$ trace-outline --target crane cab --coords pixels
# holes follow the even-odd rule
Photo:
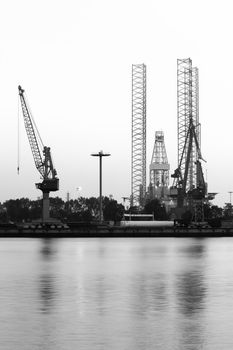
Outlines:
[[[54,178],[52,179],[47,179],[45,180],[41,183],[36,183],[36,188],[40,189],[42,192],[46,192],[55,191],[59,190],[59,180],[58,178]]]

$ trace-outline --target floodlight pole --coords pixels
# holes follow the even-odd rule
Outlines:
[[[99,210],[99,220],[101,224],[103,220],[102,203],[102,157],[106,156],[110,156],[111,155],[107,153],[103,153],[103,151],[98,152],[100,153],[91,154],[91,156],[99,157],[99,193],[100,191],[99,198],[100,207]]]

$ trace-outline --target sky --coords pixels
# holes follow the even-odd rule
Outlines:
[[[0,130],[0,151],[1,167],[0,202],[13,198],[27,197],[31,199],[37,199],[41,194],[35,187],[35,183],[40,181],[40,176],[35,167],[23,123],[18,96],[18,84],[25,90],[27,99],[44,144],[50,147],[60,182],[60,190],[52,195],[57,195],[65,199],[68,191],[71,198],[99,196],[99,168],[98,159],[89,155],[102,150],[112,155],[103,159],[103,195],[111,195],[121,203],[122,198],[130,195],[131,185],[131,64],[145,63],[147,67],[147,185],[149,181],[149,166],[153,149],[155,130],[164,131],[167,154],[172,174],[177,165],[177,95],[176,82],[177,58],[191,58],[194,66],[199,68],[200,121],[202,126],[201,139],[202,154],[207,163],[202,165],[207,179],[209,192],[219,193],[213,203],[222,206],[231,199],[229,192],[233,190],[233,145],[232,128],[233,110],[232,105],[233,95],[232,2],[225,0],[220,1],[200,0],[191,1],[185,0],[47,0],[2,0],[0,6],[0,114],[2,123]],[[18,117],[20,133],[20,171],[17,175],[18,133]]]

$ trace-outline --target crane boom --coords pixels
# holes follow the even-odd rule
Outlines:
[[[38,142],[36,136],[34,128],[28,107],[26,103],[24,95],[24,90],[20,87],[22,86],[18,86],[19,94],[21,102],[25,127],[29,142],[30,146],[33,156],[36,167],[42,176],[43,178],[44,176],[44,167],[42,158]]]

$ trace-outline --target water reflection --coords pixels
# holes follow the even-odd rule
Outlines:
[[[39,274],[39,286],[40,300],[41,304],[40,309],[41,312],[46,314],[51,312],[54,307],[54,303],[56,296],[56,290],[54,281],[55,277],[50,265],[51,260],[53,259],[56,253],[55,245],[54,240],[50,239],[41,239],[41,247],[39,251],[40,253],[41,267],[41,271]]]
[[[176,291],[179,309],[183,314],[188,315],[197,312],[204,307],[204,299],[206,295],[205,275],[205,264],[206,250],[204,241],[197,241],[193,240],[186,245],[179,248],[179,253],[181,253],[183,258],[181,261],[183,265],[176,277]]]
[[[147,259],[150,257],[154,256],[164,258],[167,253],[167,249],[166,245],[148,245],[143,242],[143,243],[141,246],[131,249],[131,252],[134,254],[140,255],[140,258],[143,259]]]
[[[12,239],[8,241],[1,240],[1,269],[0,280],[1,284],[0,295],[1,307],[0,322],[0,348],[6,350],[52,349],[87,350],[91,349],[136,350],[166,350],[175,349],[180,350],[219,349],[228,350],[233,348],[231,325],[233,321],[232,277],[233,255],[233,239],[207,239],[203,240],[187,239],[111,239],[45,239]]]
[[[203,272],[199,270],[194,271],[189,271],[177,276],[176,287],[177,298],[179,309],[181,313],[187,316],[192,316],[193,313],[199,313],[204,307],[204,299],[206,295],[206,288],[204,282]]]
[[[166,277],[164,274],[158,272],[154,274],[148,278],[148,274],[140,274],[137,278],[132,280],[131,284],[131,288],[130,297],[132,297],[132,301],[131,301],[133,313],[135,313],[139,317],[147,317],[149,312],[150,313],[156,312],[164,310],[168,304],[168,296],[166,292],[166,286],[167,282]]]
[[[48,273],[48,274],[41,275],[39,280],[40,288],[40,296],[41,306],[40,310],[44,313],[50,313],[50,312],[54,306],[55,294],[54,284],[53,280],[52,275]]]
[[[182,261],[183,265],[182,272],[176,275],[175,288],[176,292],[178,312],[184,317],[179,320],[178,326],[179,328],[179,335],[180,349],[190,349],[195,350],[200,349],[204,340],[203,329],[204,327],[203,318],[205,307],[205,300],[207,292],[207,289],[205,281],[205,271],[204,267],[205,255],[205,243],[192,241],[188,246],[180,248],[183,257]],[[192,265],[190,262],[193,260]]]
[[[41,259],[51,260],[55,255],[56,253],[56,241],[54,239],[50,238],[43,238],[45,239],[41,239],[41,246],[39,251],[41,256]]]
[[[168,305],[167,285],[166,277],[163,273],[158,273],[152,278],[150,288],[150,292],[154,310],[158,310],[160,311],[165,309]]]
[[[201,238],[200,239],[198,238],[199,239],[194,239],[191,241],[187,242],[188,244],[183,245],[185,246],[178,247],[178,249],[177,249],[179,253],[182,253],[187,256],[188,259],[192,258],[192,257],[197,259],[199,258],[203,258],[205,254],[206,250],[206,247],[205,240]]]
[[[96,308],[99,314],[103,316],[105,312],[107,307],[106,303],[109,291],[108,283],[107,282],[104,276],[99,275],[96,279],[95,283],[95,287],[94,303],[96,303]]]

